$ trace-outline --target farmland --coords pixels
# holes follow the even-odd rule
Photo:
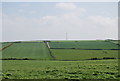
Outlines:
[[[117,65],[118,60],[100,60],[80,61],[36,61],[38,60],[30,61],[22,61],[16,60],[18,61],[3,61],[3,78],[10,79],[115,79],[119,78],[118,71],[118,63]]]
[[[94,58],[101,59],[106,57],[113,58],[118,58],[118,50],[80,50],[66,49],[68,50],[65,49],[61,50],[59,49],[55,50],[57,49],[53,49],[51,50],[56,59],[61,60],[85,60]]]
[[[4,43],[0,42],[0,48],[2,48],[8,45],[8,43]]]
[[[0,43],[2,44],[2,48],[3,48],[11,43]]]
[[[53,48],[74,48],[87,49],[118,49],[119,46],[116,45],[110,42],[100,41],[75,41],[77,42],[73,41],[71,42],[51,42],[49,43],[52,49]]]
[[[118,76],[118,57],[119,45],[114,43],[111,41],[107,41],[99,40],[101,41],[92,40],[89,41],[37,41],[17,42],[12,42],[11,41],[12,45],[2,50],[2,55],[3,63],[2,68],[3,66],[3,79],[118,79],[120,76],[119,74]],[[5,45],[9,43],[2,43],[3,46],[7,46]]]
[[[21,58],[36,59],[50,59],[51,58],[49,54],[48,48],[46,47],[44,43],[14,43],[13,45],[8,48],[4,50],[3,51],[3,59],[6,58],[15,58],[20,59]]]

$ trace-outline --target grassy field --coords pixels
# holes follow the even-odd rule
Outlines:
[[[118,50],[82,50],[68,49],[53,49],[51,50],[53,55],[55,56],[56,60],[84,60],[88,59],[95,58],[101,59],[106,57],[113,58],[118,58]]]
[[[77,42],[77,45],[81,46],[80,47],[80,48],[85,49],[118,49],[118,45],[113,44],[109,42],[99,41],[80,41],[82,42]]]
[[[22,61],[16,60],[18,61],[3,61],[3,79],[115,79],[119,78],[120,75],[118,75],[118,60],[100,60],[78,61],[40,61],[34,60],[30,61]]]
[[[6,46],[10,44],[11,43],[5,43],[7,42],[3,43],[0,43],[0,48],[4,48]]]
[[[2,60],[3,75],[3,79],[116,79],[120,78],[120,76],[118,73],[118,50],[112,50],[114,49],[118,49],[118,45],[111,42],[99,41],[50,41],[49,44],[51,48],[48,48],[47,43],[46,41],[40,41],[34,42],[36,41],[29,42],[31,41],[27,41],[25,42],[15,42],[10,46],[2,50],[2,58],[5,60]],[[80,48],[78,49],[70,49],[72,48]],[[97,50],[99,49],[105,49],[103,50]]]
[[[44,43],[14,43],[13,45],[8,48],[4,50],[3,49],[2,56],[3,54],[3,59],[6,58],[16,58],[21,59],[21,58],[36,59],[51,59],[51,57],[49,53],[48,49]]]
[[[80,48],[74,43],[76,42],[50,42],[49,44],[51,48]]]
[[[118,45],[116,45],[110,42],[100,41],[70,41],[68,42],[50,42],[49,44],[51,48],[74,48],[87,49],[118,49]]]

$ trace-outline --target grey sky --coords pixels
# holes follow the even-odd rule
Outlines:
[[[6,2],[8,3],[3,3],[2,5],[3,13],[2,11],[3,21],[3,31],[2,29],[3,37],[2,41],[6,41],[25,40],[34,40],[38,39],[41,40],[48,39],[53,40],[51,39],[56,39],[60,40],[61,39],[65,39],[65,34],[67,31],[68,35],[68,39],[88,40],[103,39],[109,38],[116,39],[118,38],[118,33],[117,18],[118,14],[117,13],[118,7],[117,2],[92,2],[79,2],[75,3],[69,2],[71,3],[65,2],[59,2],[61,3],[55,2],[37,2],[39,3],[33,2]]]

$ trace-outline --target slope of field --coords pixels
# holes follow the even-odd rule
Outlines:
[[[1,41],[0,46],[0,48],[3,48],[8,45],[12,43],[5,43],[7,42],[2,43]]]
[[[8,45],[10,43],[2,43],[2,47],[4,47]]]
[[[118,45],[113,44],[113,43],[102,41],[72,41],[66,42],[62,42],[58,41],[60,42],[50,42],[49,44],[51,48],[74,48],[87,49],[118,49]]]
[[[113,44],[109,42],[99,41],[79,41],[81,42],[77,42],[75,43],[81,47],[79,48],[86,49],[118,49],[118,45]]]
[[[3,63],[3,79],[116,79],[120,78],[120,75],[118,75],[118,60],[99,60],[77,61],[46,61],[32,60],[23,61],[25,60],[18,61],[20,60],[14,61],[9,61],[4,60]]]
[[[118,50],[82,50],[68,49],[51,49],[52,55],[54,55],[55,59],[58,60],[83,60],[95,58],[100,59],[102,59],[109,58],[107,59],[112,58],[118,58]]]
[[[50,59],[51,57],[49,54],[49,53],[48,49],[44,43],[14,43],[13,45],[8,48],[4,50],[3,49],[2,56],[3,54],[3,59],[6,58],[21,58],[36,59]]]
[[[49,44],[51,48],[78,48],[80,47],[76,45],[74,41],[62,42],[58,41],[60,42],[50,42]]]

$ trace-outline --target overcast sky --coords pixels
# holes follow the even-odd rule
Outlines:
[[[68,41],[69,39],[76,40],[74,39],[83,40],[89,40],[104,39],[108,38],[117,39],[118,37],[118,18],[117,20],[118,14],[118,7],[117,2],[92,2],[78,2],[74,3],[70,2],[45,2],[4,2],[2,5],[2,10],[3,8],[2,14],[0,17],[2,16],[2,38],[3,36],[2,40],[5,41],[25,40],[40,40],[49,39],[51,40],[56,39],[60,40],[61,39],[65,39],[66,35],[65,35],[67,31],[68,34]]]

